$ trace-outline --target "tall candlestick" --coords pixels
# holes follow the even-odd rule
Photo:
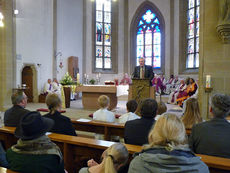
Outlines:
[[[77,83],[80,83],[80,75],[81,74],[77,73]]]
[[[211,88],[211,75],[206,75],[206,88]]]

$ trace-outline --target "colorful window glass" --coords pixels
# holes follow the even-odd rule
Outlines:
[[[187,56],[186,67],[187,69],[194,68],[198,68],[199,66],[199,19],[200,15],[199,12],[200,0],[188,0],[187,20]]]
[[[112,1],[110,0],[97,0],[95,1],[96,11],[96,18],[95,29],[96,27],[95,36],[95,41],[96,39],[95,46],[95,52],[96,58],[95,65],[96,69],[103,69],[101,70],[108,69],[112,69],[112,62],[111,58],[112,58],[111,54],[112,38],[111,31],[112,25],[111,18],[112,14],[111,9],[111,5]]]
[[[137,25],[136,44],[136,64],[139,65],[139,58],[144,57],[145,59],[145,64],[148,65],[152,66],[154,68],[161,68],[161,41],[161,32],[160,21],[156,14],[151,10],[147,9],[140,19],[140,20]]]

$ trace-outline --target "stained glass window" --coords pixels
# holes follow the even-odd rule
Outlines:
[[[144,57],[145,59],[145,64],[148,65],[152,66],[154,68],[161,68],[161,32],[160,21],[156,14],[150,9],[147,9],[138,22],[137,26],[136,43],[136,64],[139,65],[139,58]]]
[[[199,12],[200,0],[188,0],[187,20],[187,56],[186,67],[187,69],[192,68],[198,68],[199,66],[199,16],[200,16]]]
[[[112,64],[111,57],[112,59],[111,52],[112,39],[111,32],[111,28],[112,24],[111,19],[112,14],[111,9],[111,5],[112,1],[110,0],[97,0],[95,1],[96,11],[96,18],[95,29],[96,27],[95,36],[95,41],[96,39],[95,46],[95,50],[96,60],[95,65],[96,69],[110,69],[112,68]]]

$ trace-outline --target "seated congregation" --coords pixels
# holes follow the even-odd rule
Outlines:
[[[87,162],[87,167],[81,169],[79,173],[90,172],[130,172],[128,173],[142,172],[209,172],[207,165],[200,160],[194,153],[216,156],[226,158],[230,158],[230,141],[228,135],[230,132],[230,124],[226,119],[230,112],[230,96],[222,94],[216,94],[211,97],[210,101],[211,105],[210,112],[213,116],[212,120],[206,121],[202,119],[197,98],[189,98],[184,102],[185,110],[183,115],[180,119],[177,115],[171,113],[167,113],[167,108],[165,104],[149,98],[144,100],[138,105],[135,100],[128,101],[126,105],[127,109],[127,113],[123,115],[118,119],[119,123],[124,124],[124,140],[126,144],[130,144],[142,146],[142,151],[135,154],[129,166],[127,165],[129,156],[126,146],[121,143],[117,143],[108,148],[102,155],[102,161],[98,163],[92,159]],[[50,112],[42,117],[40,113],[26,110],[27,98],[23,92],[17,92],[11,96],[13,107],[6,111],[4,117],[4,125],[16,127],[15,136],[19,138],[17,143],[8,149],[5,155],[4,150],[0,154],[0,165],[15,171],[29,173],[53,172],[57,173],[61,172],[65,172],[63,157],[61,151],[57,145],[50,141],[49,137],[45,136],[46,132],[51,132],[75,136],[77,135],[69,118],[59,113],[61,106],[61,101],[57,94],[48,94],[46,100],[47,106]],[[98,98],[98,102],[101,108],[93,114],[93,120],[112,123],[115,121],[115,114],[107,109],[110,101],[108,96],[103,95]],[[192,129],[192,133],[187,138],[186,129]],[[140,117],[138,114],[138,106],[140,110]],[[127,169],[124,169],[125,165]]]

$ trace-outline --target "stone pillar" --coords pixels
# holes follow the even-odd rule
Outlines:
[[[15,79],[14,81],[15,63],[15,30],[13,12],[13,5],[14,1],[12,0],[0,0],[1,10],[4,16],[4,24],[5,26],[0,28],[0,111],[6,111],[4,110],[11,106],[11,103],[10,98],[12,91],[13,86],[14,88]]]
[[[206,75],[211,75],[212,82],[211,83],[213,90],[211,93],[211,95],[215,93],[223,93],[230,94],[230,75],[229,77],[230,69],[230,44],[223,44],[221,40],[220,40],[216,31],[216,27],[218,23],[219,19],[218,20],[219,12],[219,6],[218,1],[202,0],[200,8],[201,17],[200,22],[200,57],[199,80],[199,101],[201,106],[202,116],[207,119],[207,109],[208,103],[207,94],[204,90],[205,84],[205,79]]]

